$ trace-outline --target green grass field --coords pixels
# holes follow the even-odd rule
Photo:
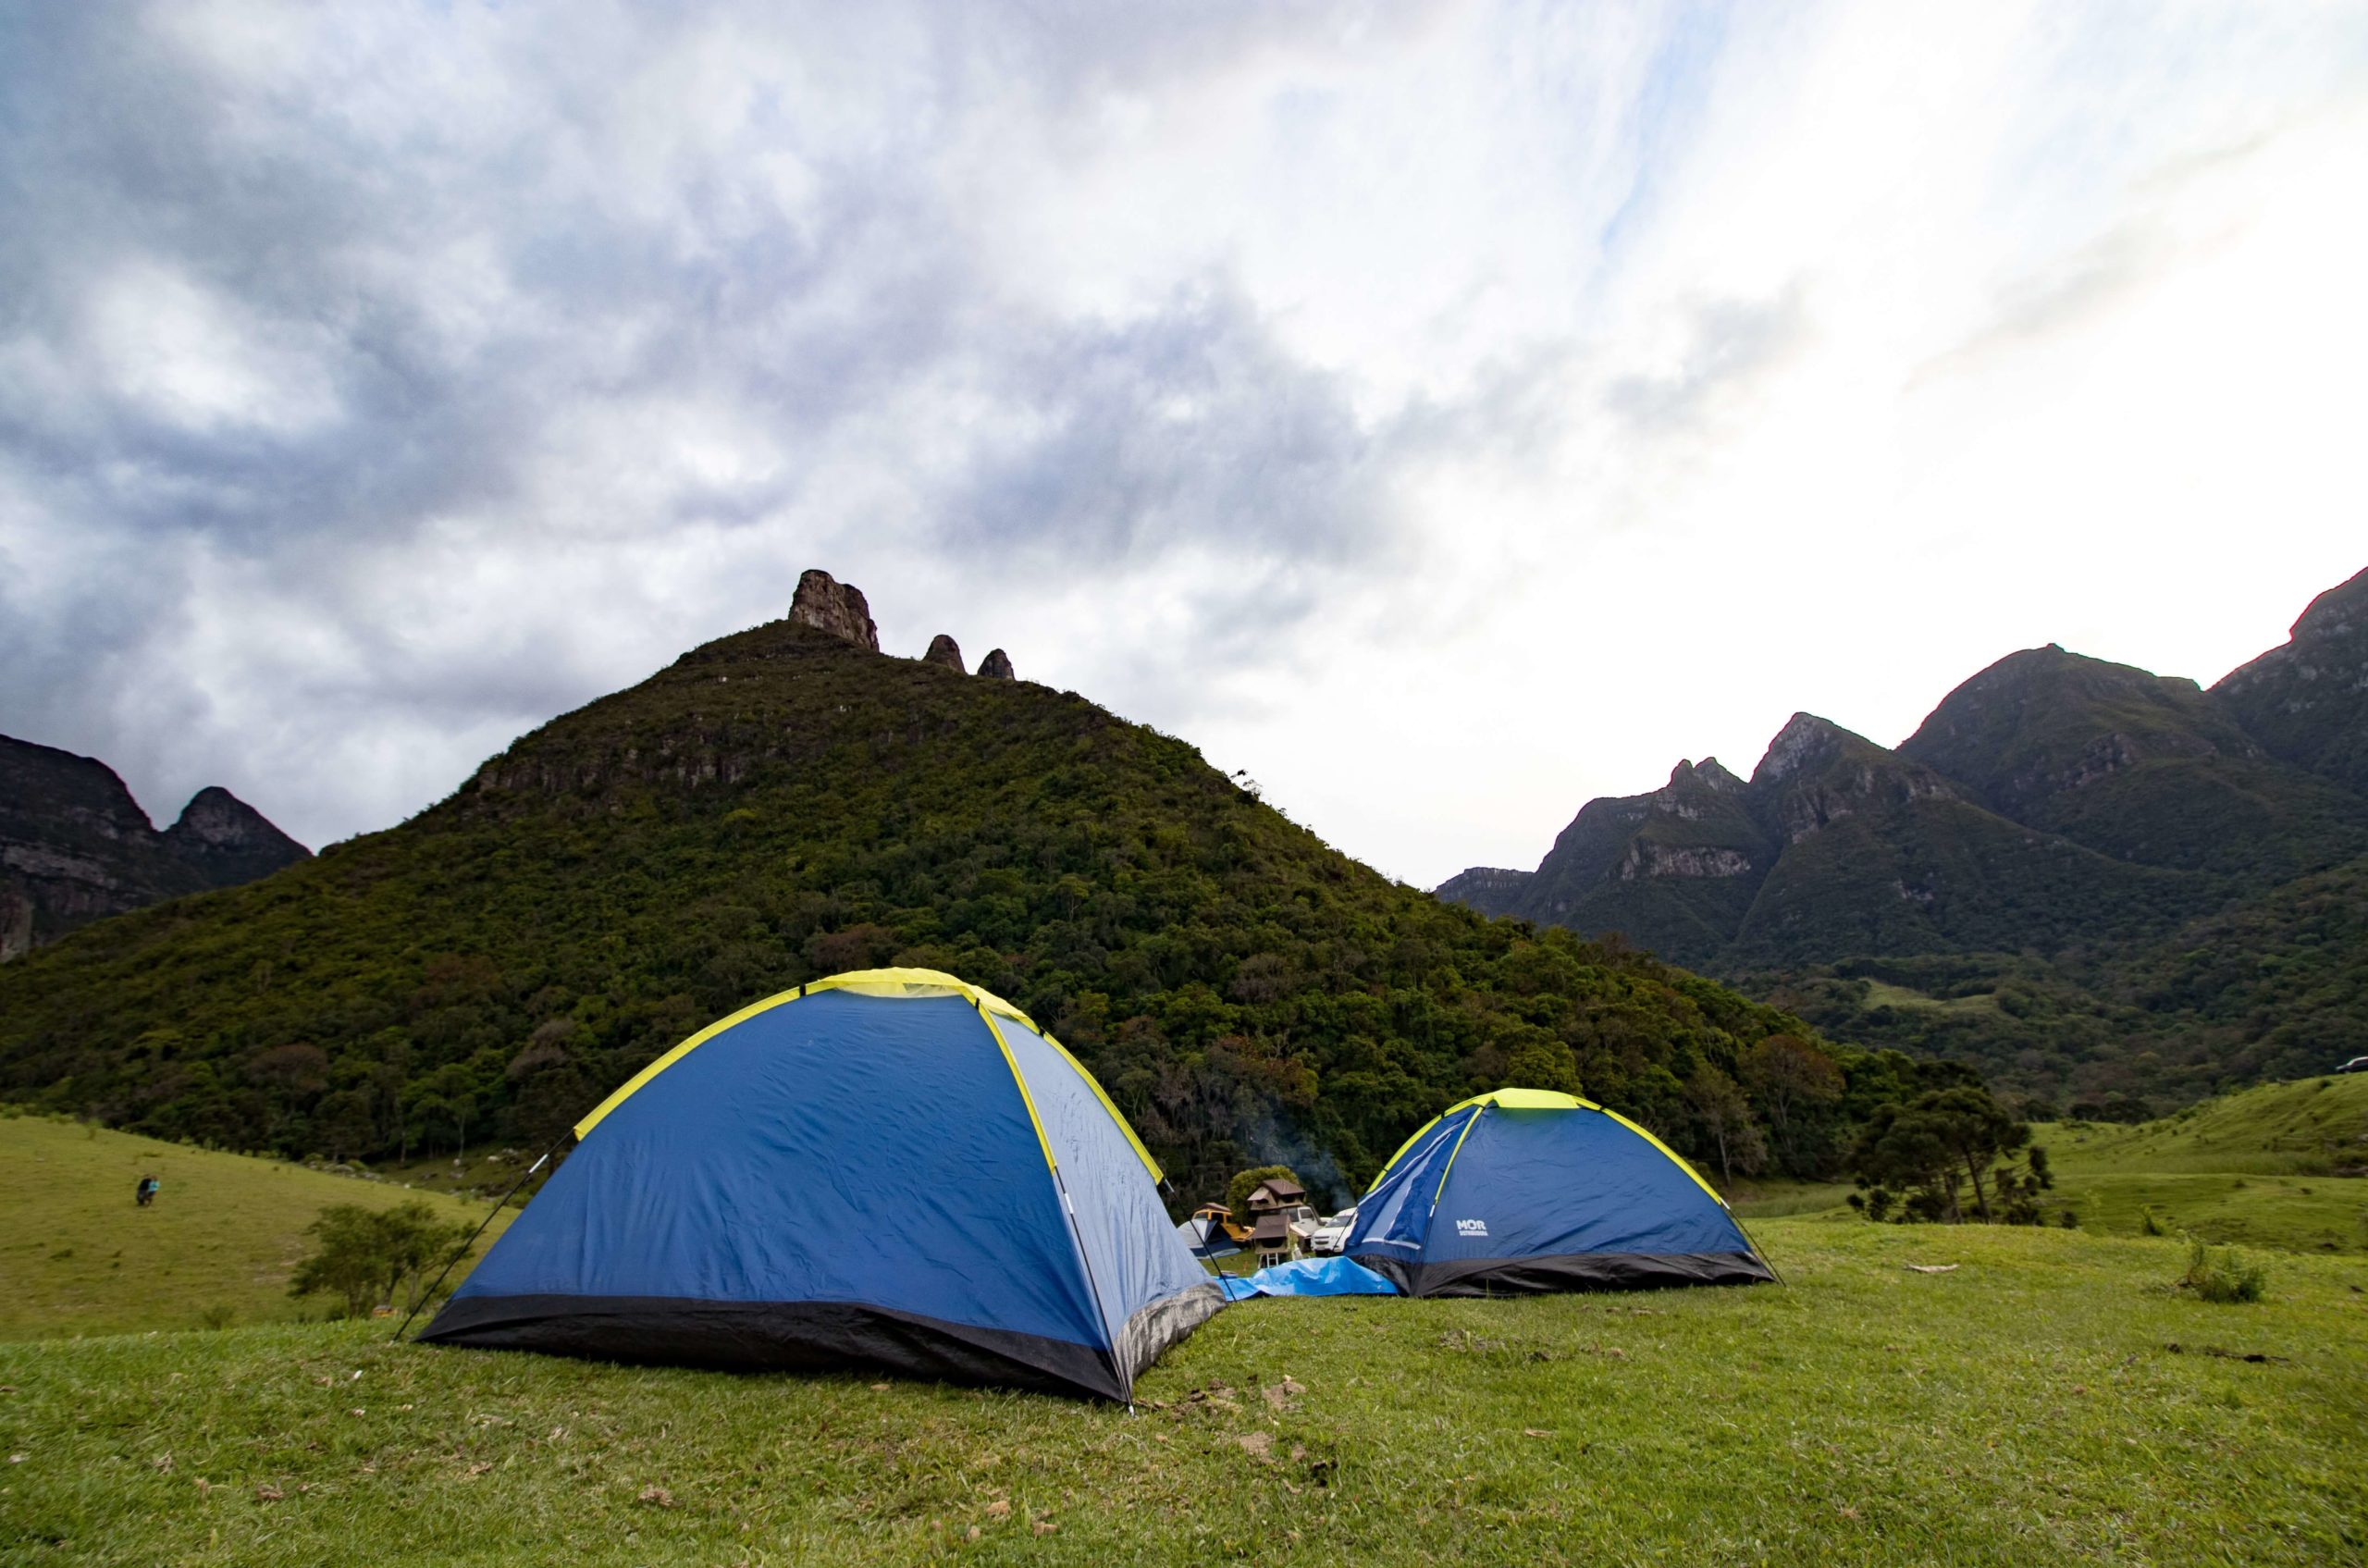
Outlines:
[[[2166,1288],[2184,1260],[2177,1244],[2043,1230],[1880,1227],[1827,1219],[1775,1219],[1758,1227],[1788,1287],[1437,1303],[1366,1299],[1255,1302],[1226,1311],[1142,1379],[1138,1411],[870,1377],[743,1377],[388,1344],[382,1325],[308,1325],[0,1344],[0,1538],[14,1562],[300,1564],[391,1558],[448,1563],[892,1563],[951,1557],[1052,1562],[1992,1562],[2329,1563],[2368,1555],[2368,1262],[2278,1257],[2263,1303],[2214,1307]]]
[[[2368,1169],[2368,1074],[2263,1085],[2195,1105],[2171,1117],[2134,1126],[2077,1123],[2034,1125],[2033,1140],[2048,1149],[2057,1181],[2048,1205],[2053,1216],[2070,1210],[2085,1231],[2140,1236],[2150,1209],[2164,1232],[2283,1251],[2330,1253],[2368,1253],[2368,1177],[2358,1173]],[[1749,1225],[1782,1216],[1841,1212],[1852,1189],[1845,1184],[1756,1179],[1738,1187],[1733,1206]]]
[[[2368,1172],[2368,1073],[2266,1084],[2190,1106],[2174,1117],[2129,1127],[2082,1123],[2040,1125],[2034,1131],[2065,1168],[2141,1169],[2163,1172],[2317,1175]]]
[[[2368,1232],[2312,1254],[2258,1253],[2269,1263],[2267,1299],[2207,1304],[2173,1286],[2186,1261],[2177,1239],[2103,1233],[2134,1230],[2148,1205],[2175,1228],[2310,1250],[2368,1204],[2361,1177],[2336,1177],[2368,1129],[2368,1080],[2267,1086],[2140,1128],[2046,1127],[2080,1230],[1870,1226],[1834,1207],[1847,1188],[1763,1183],[1740,1205],[1786,1287],[1488,1302],[1261,1301],[1225,1313],[1150,1373],[1134,1413],[1054,1399],[857,1377],[714,1375],[388,1342],[388,1325],[299,1321],[283,1286],[311,1216],[338,1202],[392,1204],[418,1194],[390,1185],[34,1118],[0,1118],[0,1177],[20,1200],[0,1251],[0,1562],[2355,1562],[2368,1557]],[[139,1211],[129,1190],[143,1171],[165,1180],[157,1207]],[[240,1327],[191,1326],[222,1303]]]
[[[0,1191],[8,1198],[11,1218],[0,1230],[0,1339],[196,1327],[209,1311],[240,1324],[289,1320],[309,1310],[285,1294],[290,1273],[305,1250],[304,1228],[324,1206],[344,1203],[383,1207],[424,1196],[455,1218],[478,1219],[488,1205],[271,1161],[206,1151],[47,1117],[0,1116]],[[158,1176],[163,1190],[152,1207],[137,1208],[132,1188],[143,1173]],[[509,1216],[505,1212],[487,1233],[497,1236]]]
[[[2368,1253],[2368,1176],[2334,1174],[2368,1170],[2368,1074],[2263,1085],[2189,1108],[2174,1117],[2130,1127],[2077,1123],[2036,1126],[2034,1139],[2048,1147],[2057,1176],[2055,1205],[2072,1209],[2084,1228],[2124,1235],[2139,1234],[2150,1208],[2164,1229],[2296,1252]]]

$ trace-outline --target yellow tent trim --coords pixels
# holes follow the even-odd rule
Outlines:
[[[1019,1089],[1049,1165],[1053,1154],[1026,1083],[993,1016],[998,1014],[1015,1020],[1041,1038],[1079,1075],[1123,1132],[1156,1183],[1165,1173],[1092,1074],[1050,1034],[1037,1026],[1028,1015],[1002,997],[942,971],[909,967],[843,972],[757,1002],[698,1031],[647,1066],[578,1123],[574,1130],[579,1141],[627,1098],[693,1049],[735,1025],[773,1007],[824,990],[846,990],[868,995],[900,998],[959,995],[971,1002],[986,1022]]]
[[[793,991],[779,994],[749,1006],[705,1028],[649,1063],[573,1128],[575,1136],[579,1141],[625,1100],[697,1046],[731,1028],[777,1006],[796,1000],[800,994]]]
[[[1487,1105],[1483,1104],[1466,1122],[1460,1133],[1442,1169],[1440,1179],[1435,1191],[1431,1208],[1435,1211],[1443,1195],[1444,1190],[1462,1145],[1473,1129],[1486,1115]]]
[[[1648,1142],[1724,1209],[1728,1206],[1725,1200],[1690,1164],[1649,1130],[1623,1116],[1589,1100],[1559,1092],[1507,1088],[1471,1097],[1452,1105],[1427,1122],[1402,1144],[1376,1176],[1372,1186],[1377,1187],[1394,1165],[1437,1123],[1467,1107],[1495,1105],[1510,1109],[1584,1109],[1600,1112]],[[1468,1122],[1449,1156],[1449,1169],[1472,1125]],[[1447,1172],[1443,1171],[1440,1186],[1443,1191]]]
[[[1521,1109],[1603,1109],[1593,1102],[1558,1092],[1509,1088],[1476,1095],[1452,1105],[1420,1128],[1401,1144],[1377,1174],[1373,1184],[1377,1187],[1392,1167],[1437,1124],[1468,1106],[1494,1105]]]
[[[975,1006],[1005,1061],[1021,1098],[1049,1169],[1057,1173],[1057,1161],[1043,1128],[1031,1093],[1005,1037],[984,1002],[976,1002]]]
[[[1726,1201],[1690,1164],[1649,1130],[1618,1113],[1606,1109],[1603,1113],[1647,1141],[1681,1169],[1723,1209],[1728,1207]]]

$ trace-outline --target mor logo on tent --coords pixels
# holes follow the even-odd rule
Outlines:
[[[1459,1234],[1466,1236],[1486,1237],[1488,1233],[1485,1220],[1477,1219],[1461,1219],[1456,1222]]]

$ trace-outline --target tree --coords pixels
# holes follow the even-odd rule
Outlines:
[[[1744,1054],[1740,1064],[1743,1080],[1765,1109],[1780,1161],[1793,1174],[1805,1175],[1808,1121],[1819,1110],[1841,1101],[1846,1086],[1842,1072],[1827,1054],[1795,1036],[1780,1034],[1765,1037]]]
[[[1733,1078],[1711,1064],[1702,1062],[1685,1082],[1686,1104],[1704,1137],[1714,1145],[1720,1164],[1722,1186],[1732,1187],[1734,1169],[1739,1167],[1747,1174],[1763,1167],[1766,1158],[1766,1142],[1753,1117],[1749,1102]]]
[[[1280,1179],[1303,1187],[1290,1167],[1279,1165],[1269,1165],[1241,1171],[1233,1176],[1228,1185],[1226,1205],[1239,1222],[1246,1216],[1246,1207],[1251,1192],[1263,1182],[1272,1179]]]
[[[1985,1176],[1993,1177],[2002,1201],[2031,1196],[2034,1209],[2037,1187],[2047,1184],[2044,1153],[2039,1155],[2034,1177],[2023,1178],[1993,1169],[2029,1145],[2029,1125],[2014,1120],[1984,1088],[1960,1086],[1927,1092],[1907,1104],[1878,1106],[1851,1154],[1851,1166],[1860,1184],[1906,1190],[1911,1216],[1950,1223],[1962,1222],[1959,1178],[1969,1183],[1978,1213],[1985,1223],[2002,1217],[1993,1209]],[[2025,1180],[2036,1181],[2026,1195]]]
[[[1506,1054],[1505,1079],[1511,1085],[1580,1094],[1582,1087],[1575,1059],[1570,1046],[1552,1031],[1535,1025],[1516,1024],[1507,1027],[1498,1043]]]
[[[290,1295],[300,1298],[315,1293],[341,1295],[348,1316],[364,1316],[379,1303],[393,1303],[398,1290],[409,1286],[404,1303],[407,1310],[418,1307],[432,1274],[459,1258],[473,1231],[465,1221],[446,1222],[426,1203],[413,1200],[379,1212],[356,1204],[336,1204],[324,1209],[305,1232],[318,1239],[314,1251],[301,1261],[290,1281]]]

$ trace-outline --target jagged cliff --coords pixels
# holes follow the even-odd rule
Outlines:
[[[0,735],[0,961],[6,961],[90,921],[176,896],[253,881],[310,853],[228,791],[211,786],[193,797],[172,826],[159,833],[118,776],[104,761]]]

